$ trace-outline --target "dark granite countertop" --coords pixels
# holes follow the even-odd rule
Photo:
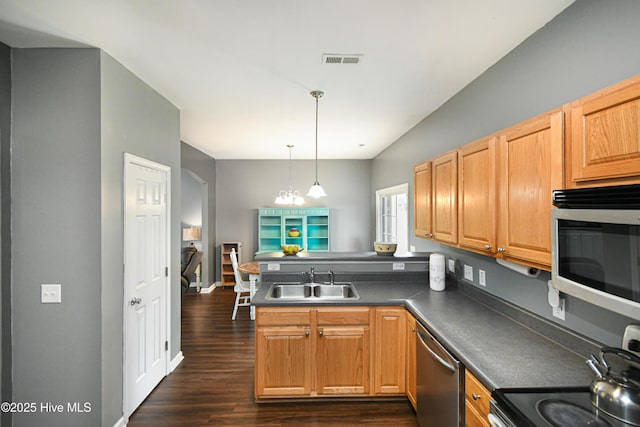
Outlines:
[[[307,261],[312,260],[335,261],[395,261],[399,260],[406,261],[428,261],[429,252],[416,252],[408,253],[397,256],[390,256],[378,255],[375,251],[367,252],[311,252],[303,251],[295,255],[285,255],[281,252],[268,252],[256,254],[254,260],[260,262],[266,262],[276,260],[280,262],[285,261],[289,261],[293,262],[303,260]]]
[[[403,305],[470,370],[490,389],[519,387],[586,386],[592,381],[593,375],[584,362],[592,348],[592,343],[588,343],[579,350],[569,348],[516,320],[503,314],[476,298],[475,291],[467,292],[468,285],[449,285],[443,293],[430,290],[427,281],[380,281],[354,282],[361,299],[354,301],[313,302],[318,305]],[[265,298],[269,285],[265,283],[258,289],[252,303],[257,306],[290,306],[301,305],[298,301],[269,300]],[[548,329],[557,329],[552,323],[547,322]],[[520,310],[511,305],[512,310]]]

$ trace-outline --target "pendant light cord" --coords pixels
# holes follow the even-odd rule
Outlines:
[[[315,134],[315,181],[317,184],[318,180],[318,99],[320,95],[321,97],[320,93],[315,95],[316,103]]]

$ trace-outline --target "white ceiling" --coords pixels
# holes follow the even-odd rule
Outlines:
[[[181,139],[217,159],[288,158],[287,144],[293,144],[293,158],[313,158],[315,146],[315,100],[308,93],[317,89],[326,92],[319,102],[319,158],[366,159],[374,157],[573,2],[569,0],[162,0],[0,0],[0,41],[14,47],[50,47],[88,45],[101,48],[141,78],[181,110]],[[363,54],[360,64],[322,64],[322,54]]]

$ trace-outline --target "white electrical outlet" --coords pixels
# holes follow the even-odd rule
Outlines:
[[[416,248],[415,245],[410,245],[409,247],[409,251],[412,252],[416,252]]]
[[[276,263],[268,263],[267,268],[268,271],[279,271],[280,269],[280,264]]]
[[[562,320],[565,320],[565,299],[562,297],[560,297],[558,307],[553,307],[552,312],[553,316]]]
[[[61,284],[41,284],[41,303],[61,303]]]
[[[622,349],[634,352],[635,354],[640,356],[640,351],[638,351],[638,342],[640,342],[640,324],[629,324],[625,329],[622,342]]]
[[[455,273],[455,259],[448,259],[448,271],[452,273]]]
[[[405,270],[405,263],[401,262],[394,262],[392,265],[392,270],[396,271],[401,270]]]
[[[486,274],[484,270],[479,270],[478,272],[479,276],[478,281],[479,279],[479,285],[484,286],[486,286]]]
[[[473,282],[473,267],[468,265],[464,265],[464,278],[469,281]]]

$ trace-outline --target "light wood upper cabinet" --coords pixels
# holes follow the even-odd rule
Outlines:
[[[406,393],[409,400],[414,409],[417,409],[417,390],[416,367],[417,360],[416,359],[416,319],[411,313],[407,312],[406,314],[407,320],[407,328],[406,332],[407,340],[406,369]]]
[[[466,145],[459,149],[458,156],[458,242],[461,247],[489,254],[496,253],[496,150],[497,136],[492,136]]]
[[[551,263],[551,240],[550,211],[552,207],[552,190],[563,188],[563,158],[564,146],[563,113],[558,109],[526,121],[501,132],[498,150],[498,186],[499,190],[498,233],[498,255],[515,262],[521,262],[549,270]]]
[[[431,211],[431,183],[432,175],[431,162],[427,161],[414,167],[414,234],[419,237],[428,238],[433,238],[432,230]]]
[[[405,394],[406,366],[406,309],[402,307],[384,307],[375,309],[375,335],[376,339],[374,359],[374,394]]]
[[[572,187],[634,183],[640,182],[640,75],[632,78],[572,102],[569,109],[569,119],[570,154],[569,159],[571,167],[567,185]]]
[[[432,160],[432,227],[434,239],[443,242],[453,244],[457,243],[457,151],[451,151],[440,156]]]

